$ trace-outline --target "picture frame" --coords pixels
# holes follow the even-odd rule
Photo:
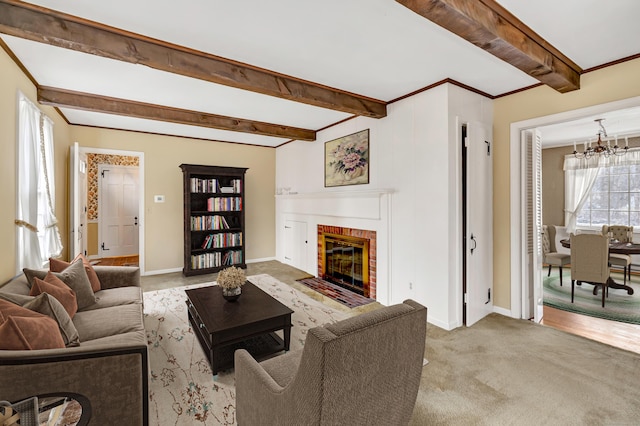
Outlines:
[[[325,187],[331,187],[352,185],[369,184],[369,128],[355,133],[332,140],[325,143]]]

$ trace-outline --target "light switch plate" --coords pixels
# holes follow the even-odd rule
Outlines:
[[[164,203],[165,201],[165,196],[163,195],[154,195],[154,202],[157,203]]]

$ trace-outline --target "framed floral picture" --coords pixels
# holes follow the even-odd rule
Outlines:
[[[325,143],[325,187],[365,184],[369,184],[369,128],[362,131],[333,140]]]

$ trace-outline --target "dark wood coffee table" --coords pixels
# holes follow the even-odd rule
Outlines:
[[[243,285],[241,297],[236,302],[228,302],[223,298],[221,286],[209,286],[190,290],[186,290],[188,314],[189,320],[200,343],[208,357],[214,376],[220,371],[233,367],[235,349],[247,349],[257,360],[281,351],[288,351],[290,347],[291,315],[293,311],[248,281]],[[284,339],[280,338],[274,331],[283,330]]]

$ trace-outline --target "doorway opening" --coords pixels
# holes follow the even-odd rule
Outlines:
[[[541,280],[533,280],[532,270],[534,266],[530,260],[528,248],[532,243],[529,233],[534,216],[527,203],[527,152],[521,138],[523,132],[546,126],[587,118],[594,115],[600,115],[613,111],[640,106],[640,97],[636,97],[619,101],[612,102],[518,122],[511,123],[510,140],[510,165],[511,173],[510,206],[511,213],[510,220],[512,229],[510,242],[511,250],[511,317],[525,318],[527,313],[527,306],[533,287],[542,285]],[[535,318],[536,323],[543,318]],[[540,308],[534,311],[543,313]]]
[[[103,265],[113,261],[125,261],[132,266],[136,262],[143,274],[144,268],[144,155],[140,152],[90,148],[75,145],[75,154],[73,146],[70,164],[72,169],[71,190],[72,197],[71,230],[71,237],[76,244],[71,246],[97,264],[101,258]],[[104,185],[101,180],[111,175],[112,179],[110,185]],[[86,169],[84,173],[74,172],[82,168]],[[114,242],[118,243],[116,249],[112,246]],[[114,179],[120,183],[113,186]],[[123,171],[127,173],[113,173]],[[115,259],[123,256],[127,258]]]

